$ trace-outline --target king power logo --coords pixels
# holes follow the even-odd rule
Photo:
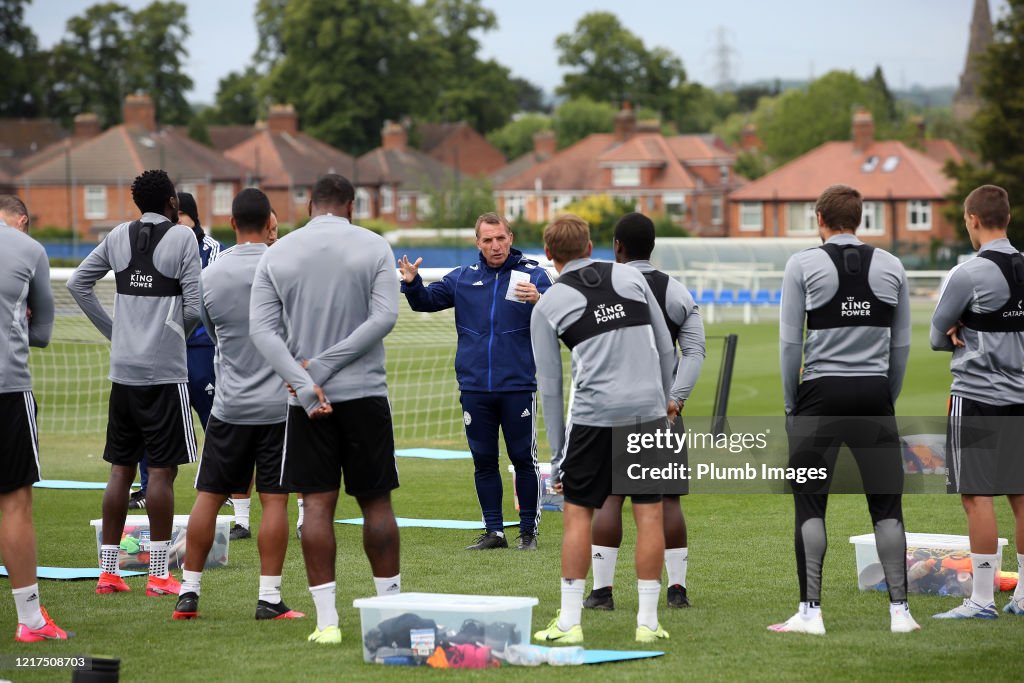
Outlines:
[[[139,269],[137,269],[130,274],[129,286],[133,288],[153,288],[153,275],[145,274]]]
[[[593,312],[595,319],[595,323],[598,325],[614,320],[627,317],[622,303],[610,305],[602,304],[597,305]]]
[[[841,317],[869,317],[871,314],[871,301],[858,300],[854,297],[848,296],[845,301],[841,301]]]

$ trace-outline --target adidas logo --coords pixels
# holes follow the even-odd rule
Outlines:
[[[482,281],[478,281],[474,283],[473,282],[473,286],[482,286],[484,283]]]
[[[399,587],[397,583],[395,583],[391,585],[386,589],[386,592],[395,592],[399,590]]]
[[[602,560],[604,559],[602,554],[600,553],[595,553],[592,557],[593,559]]]
[[[215,387],[212,383],[208,383],[205,389],[206,392],[211,393],[215,391]]]
[[[992,568],[991,564],[987,561],[986,561],[977,566],[980,569],[988,569]]]
[[[34,593],[28,597],[26,601],[26,602],[30,602],[38,600],[38,594]]]
[[[531,417],[530,409],[524,409],[523,413],[521,414],[521,418]]]

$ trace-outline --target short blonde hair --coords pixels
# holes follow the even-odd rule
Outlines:
[[[585,220],[574,214],[567,213],[559,215],[545,227],[543,237],[545,246],[549,251],[553,260],[562,264],[585,256],[590,239],[589,225]]]

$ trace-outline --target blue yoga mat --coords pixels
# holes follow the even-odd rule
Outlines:
[[[69,580],[78,579],[98,579],[101,571],[99,568],[74,568],[52,567],[40,567],[37,567],[37,577],[41,579]],[[128,577],[143,575],[143,572],[126,571],[121,571],[121,577]],[[0,576],[9,576],[5,566],[0,566]]]
[[[642,659],[663,656],[665,653],[661,651],[628,651],[606,650],[594,650],[586,649],[584,653],[584,660],[583,664],[597,664]]]
[[[33,484],[33,488],[58,489],[89,490],[102,490],[106,488],[107,482],[91,482],[68,480],[50,480],[44,479]],[[139,484],[132,484],[132,488],[137,488]]]
[[[396,457],[408,457],[441,460],[466,459],[472,459],[471,453],[464,451],[458,451],[428,448],[408,448],[396,450]]]
[[[485,528],[482,521],[448,520],[424,519],[397,517],[396,521],[399,528],[422,528],[445,529],[474,530],[481,530]],[[334,520],[337,524],[363,525],[363,518],[351,518],[347,519]],[[517,526],[519,522],[505,522],[504,527]]]

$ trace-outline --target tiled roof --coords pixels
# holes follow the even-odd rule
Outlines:
[[[442,187],[454,181],[454,170],[422,152],[408,147],[387,149],[379,147],[359,157],[357,164],[357,173],[353,181],[358,185],[397,184],[401,190],[422,190]]]
[[[272,188],[297,186],[306,187],[313,185],[325,173],[337,173],[353,179],[355,164],[353,157],[304,133],[274,132],[262,130],[225,152],[225,156],[245,166],[253,176],[259,177],[261,186]]]
[[[70,148],[71,174],[76,184],[111,184],[129,182],[145,169],[162,168],[175,180],[231,180],[245,178],[246,170],[239,165],[172,128],[151,132],[141,128],[118,125],[97,136],[74,145]],[[67,162],[64,143],[57,143],[42,155],[43,159],[25,169],[18,179],[23,183],[46,184],[63,184],[67,182]]]
[[[68,134],[57,122],[50,119],[2,119],[0,123],[0,156],[20,159],[35,153],[68,136]]]
[[[899,141],[876,141],[862,151],[855,150],[852,142],[827,142],[731,194],[731,200],[814,200],[826,186],[838,183],[850,185],[858,189],[865,199],[942,199],[951,190],[953,182],[942,172],[942,164]]]

